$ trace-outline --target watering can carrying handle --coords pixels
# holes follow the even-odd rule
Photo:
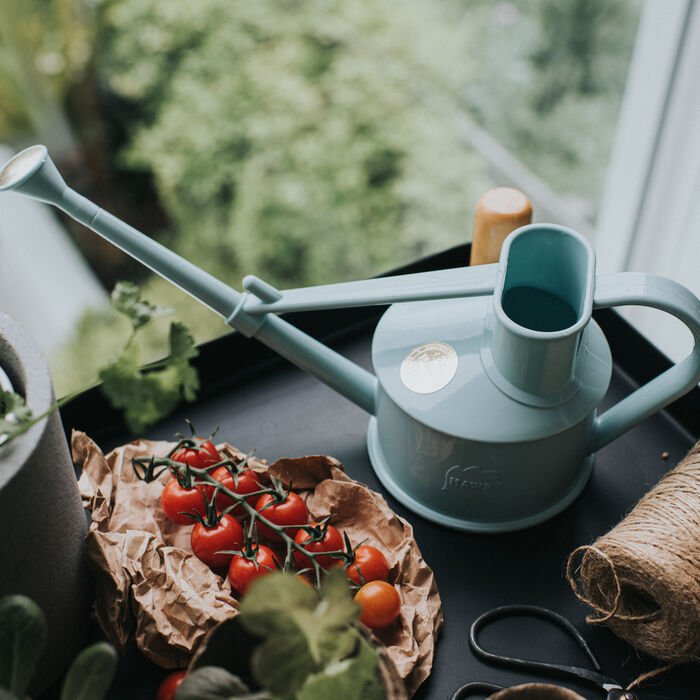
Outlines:
[[[691,331],[694,341],[694,349],[686,358],[637,390],[595,420],[591,451],[596,451],[618,437],[634,425],[683,395],[700,381],[700,300],[685,287],[669,279],[642,273],[626,272],[597,276],[593,308],[605,308],[628,305],[644,306],[662,310],[681,320]]]

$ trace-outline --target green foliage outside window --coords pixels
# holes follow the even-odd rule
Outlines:
[[[105,10],[105,47],[100,62],[113,90],[144,107],[124,156],[129,165],[154,172],[158,191],[172,220],[175,249],[228,281],[237,282],[243,272],[261,272],[275,284],[294,285],[315,281],[364,277],[383,268],[465,239],[471,205],[487,182],[480,160],[463,148],[446,118],[435,117],[429,105],[436,75],[455,90],[467,80],[474,63],[455,60],[459,43],[441,16],[415,2],[321,0],[234,2],[227,0],[119,0]]]
[[[494,183],[487,163],[462,140],[453,122],[457,114],[477,121],[549,185],[593,216],[602,185],[640,9],[640,0],[434,0],[95,0],[7,0],[32,21],[18,23],[14,37],[24,36],[28,47],[64,65],[63,73],[46,77],[53,105],[82,103],[75,93],[100,85],[104,109],[118,108],[127,144],[106,158],[123,169],[151,174],[168,224],[156,233],[164,243],[227,282],[239,286],[242,275],[252,272],[283,286],[362,278],[468,239],[475,200]],[[109,311],[86,313],[72,342],[52,362],[59,394],[95,380],[97,368],[118,351],[112,344],[121,322]],[[226,330],[220,319],[156,277],[140,281],[147,298],[174,308],[200,342]],[[17,68],[28,56],[0,32],[0,95],[12,95],[19,85]],[[21,96],[0,103],[0,139],[22,123]],[[140,351],[144,360],[167,352],[155,335],[144,331]],[[32,103],[30,86],[24,86],[25,103]],[[89,113],[77,131],[84,137]],[[36,29],[52,26],[44,36]]]

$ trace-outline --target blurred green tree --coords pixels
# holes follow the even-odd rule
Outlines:
[[[246,272],[255,272],[280,285],[298,285],[364,277],[467,239],[475,200],[492,184],[479,157],[463,146],[450,123],[451,115],[436,107],[435,97],[451,102],[476,65],[463,57],[462,26],[452,26],[439,7],[411,0],[386,3],[381,0],[259,0],[250,3],[225,0],[109,0],[100,4],[97,65],[110,90],[130,105],[129,142],[121,157],[121,165],[153,174],[160,199],[171,221],[163,242],[234,286]],[[91,380],[109,349],[117,321],[110,312],[88,314],[76,332],[76,340],[54,359],[58,393]],[[226,330],[220,319],[157,277],[143,281],[144,293],[156,302],[175,308],[200,342]],[[144,333],[142,357],[153,357],[164,351],[153,334]]]
[[[73,155],[76,149],[77,141],[71,121],[67,114],[66,95],[71,86],[81,81],[88,69],[92,54],[94,26],[92,8],[82,0],[1,0],[0,5],[0,138],[8,140],[32,132],[58,156]]]
[[[101,67],[115,93],[139,105],[140,117],[133,123],[131,142],[123,158],[133,167],[151,170],[173,226],[171,244],[182,254],[228,281],[236,282],[244,272],[258,272],[283,285],[365,277],[384,268],[465,239],[472,205],[488,181],[477,158],[462,147],[447,123],[426,106],[435,76],[456,88],[467,81],[474,64],[455,53],[459,45],[437,10],[415,1],[259,0],[252,2],[169,0],[116,0],[104,5]]]
[[[571,198],[587,217],[594,218],[603,184],[641,9],[641,0],[516,0],[493,3],[489,0],[473,0],[468,5],[461,0],[446,0],[457,20],[469,20],[478,31],[470,34],[464,49],[479,56],[479,69],[464,89],[465,106],[486,129],[556,191]]]
[[[536,10],[540,28],[540,37],[529,58],[541,77],[532,95],[532,104],[536,111],[543,114],[550,112],[565,98],[572,95],[585,97],[620,92],[620,86],[624,84],[633,35],[630,31],[635,23],[634,3],[629,0],[567,0],[542,0]]]

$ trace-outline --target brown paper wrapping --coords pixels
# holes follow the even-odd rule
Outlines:
[[[148,484],[137,479],[130,462],[136,456],[165,456],[174,443],[140,440],[115,449],[105,457],[97,445],[82,432],[74,432],[72,439],[73,460],[82,470],[79,485],[84,505],[93,512],[87,540],[87,553],[96,581],[95,617],[110,640],[121,651],[133,636],[139,649],[153,662],[165,668],[184,667],[209,631],[222,621],[237,614],[237,603],[226,580],[216,574],[190,552],[190,528],[169,522],[160,509],[160,498],[169,473]],[[333,524],[355,544],[365,540],[383,551],[391,565],[391,581],[398,584],[402,599],[401,623],[376,633],[411,695],[431,672],[437,634],[443,620],[440,599],[432,571],[423,560],[410,525],[391,510],[382,496],[349,478],[338,461],[321,455],[295,459],[283,458],[268,467],[264,461],[252,458],[249,465],[262,475],[271,474],[302,492],[313,520],[333,515]],[[229,457],[241,458],[244,454],[226,443],[218,448]]]

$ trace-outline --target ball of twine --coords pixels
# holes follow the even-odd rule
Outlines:
[[[643,652],[669,663],[700,660],[700,441],[684,459],[651,490],[618,525],[592,545],[580,547],[570,555],[567,567],[567,578],[578,598],[596,611],[587,620],[592,623],[608,625],[616,634]]]

